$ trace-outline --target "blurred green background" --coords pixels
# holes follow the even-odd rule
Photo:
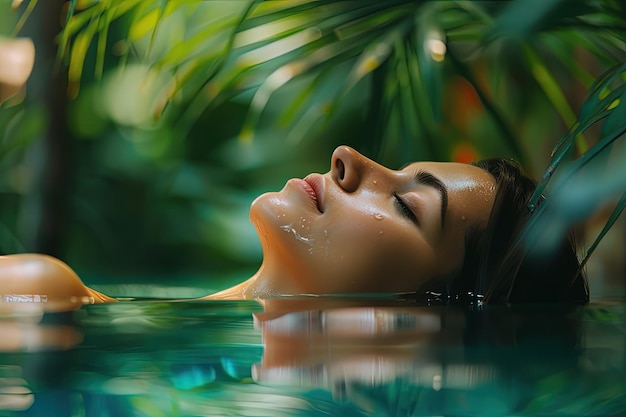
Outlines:
[[[581,214],[572,215],[570,225],[601,211],[587,226],[593,240],[625,189],[623,130],[625,121],[624,83],[626,48],[626,6],[619,0],[413,1],[342,1],[60,0],[20,1],[0,0],[0,37],[32,37],[36,47],[36,64],[26,88],[0,105],[0,253],[39,252],[53,254],[71,265],[88,284],[152,283],[163,285],[191,284],[212,290],[249,276],[261,262],[260,246],[246,213],[251,202],[261,192],[279,190],[287,179],[328,170],[331,150],[345,143],[394,168],[412,160],[468,161],[495,156],[513,157],[538,178],[550,163],[550,151],[564,134],[571,145],[563,158],[571,162],[611,135],[610,145],[597,157],[614,182]],[[606,124],[566,135],[590,97],[585,96],[597,78],[612,69],[613,78],[599,87],[595,100],[611,98]],[[593,272],[607,275],[610,283],[624,285],[624,225],[615,224],[610,245],[613,249],[601,263],[616,262],[616,268]]]

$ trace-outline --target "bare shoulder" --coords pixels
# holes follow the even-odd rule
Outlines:
[[[114,301],[88,288],[68,265],[58,259],[47,255],[37,254],[16,254],[12,255],[0,256],[0,303],[42,303],[51,306],[59,304],[64,305],[79,305],[87,303]]]

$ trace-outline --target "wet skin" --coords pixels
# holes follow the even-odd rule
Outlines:
[[[259,299],[298,294],[393,293],[418,291],[455,275],[463,263],[466,236],[471,228],[486,226],[494,202],[495,182],[490,174],[475,166],[453,163],[417,162],[396,171],[375,163],[349,147],[341,146],[332,154],[330,171],[325,174],[312,174],[303,179],[290,179],[281,191],[261,195],[251,204],[250,217],[260,237],[264,258],[259,271],[252,277],[236,286],[206,297],[204,299]],[[85,303],[111,302],[115,300],[86,287],[71,269],[60,261],[44,255],[22,254],[0,257],[0,295],[46,295],[42,308],[51,308],[53,300],[58,302],[53,309],[74,309]],[[4,302],[4,307],[11,309],[15,302]]]
[[[265,298],[285,294],[314,294],[411,292],[423,288],[426,283],[446,279],[458,272],[463,262],[466,235],[471,227],[482,228],[486,226],[494,201],[495,181],[491,175],[480,168],[468,164],[423,162],[414,163],[396,171],[378,164],[345,145],[336,149],[331,158],[331,170],[324,175],[311,174],[303,180],[291,179],[280,192],[263,194],[252,203],[250,215],[260,237],[265,259],[258,273],[246,282],[217,294],[210,298]]]
[[[38,254],[14,254],[16,255],[0,256],[0,314],[13,312],[22,309],[48,311],[67,311],[76,309],[84,304],[110,302],[115,300],[85,286],[73,270],[63,262],[50,256]]]

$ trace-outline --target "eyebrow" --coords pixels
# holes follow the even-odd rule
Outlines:
[[[448,201],[448,192],[446,187],[444,183],[438,178],[432,174],[426,171],[422,170],[418,170],[414,175],[413,180],[416,184],[420,185],[424,185],[428,186],[433,187],[439,191],[441,198],[441,224],[442,230],[444,226],[445,216],[447,211]]]

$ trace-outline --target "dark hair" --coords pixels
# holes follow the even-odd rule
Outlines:
[[[467,294],[483,295],[483,302],[494,304],[501,303],[572,302],[580,303],[589,301],[589,294],[586,280],[577,257],[575,240],[572,235],[564,237],[552,255],[539,259],[529,255],[528,251],[520,241],[520,235],[531,216],[528,206],[528,202],[536,187],[536,182],[522,173],[517,163],[505,159],[487,159],[472,164],[492,174],[496,182],[496,194],[493,208],[486,228],[482,230],[475,228],[467,235],[464,261],[460,274],[448,284],[448,296],[452,298]]]

